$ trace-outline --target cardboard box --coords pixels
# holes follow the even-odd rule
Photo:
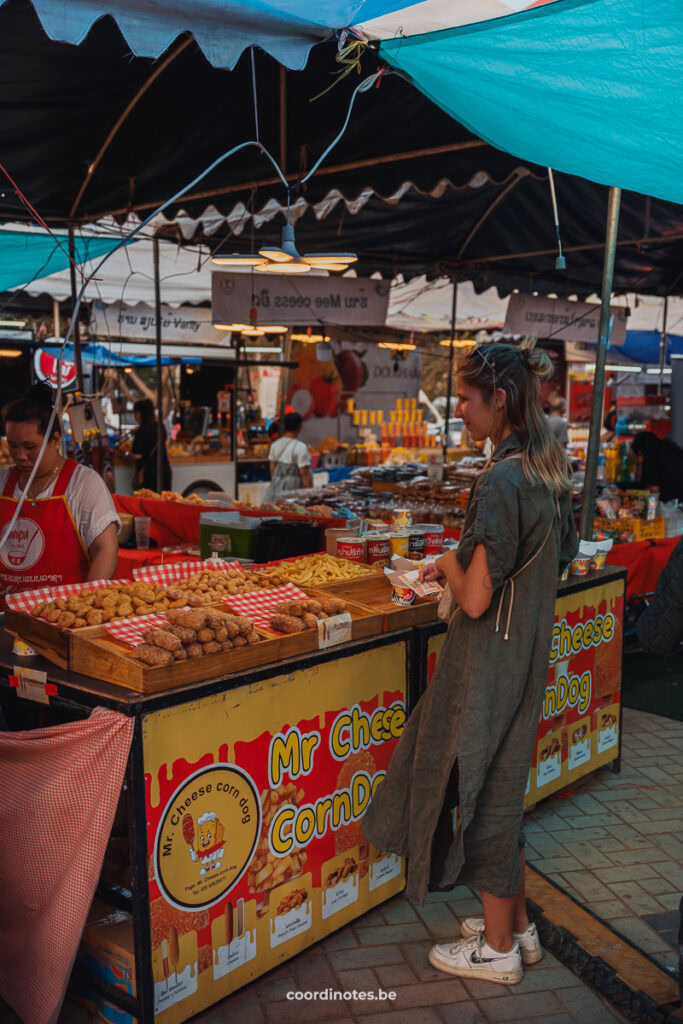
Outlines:
[[[85,968],[104,981],[134,997],[136,993],[133,923],[130,915],[113,907],[96,898],[91,908],[76,959],[76,964]],[[77,1000],[110,1024],[134,1024],[135,1018],[89,987],[86,980],[74,980],[73,993]]]

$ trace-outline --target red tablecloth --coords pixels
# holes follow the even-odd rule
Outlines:
[[[660,575],[667,563],[673,549],[681,538],[668,538],[615,545],[607,556],[607,565],[625,567],[627,571],[627,600],[642,594],[654,592]]]
[[[115,494],[114,499],[117,511],[131,514],[135,516],[150,516],[151,520],[150,537],[161,546],[173,546],[185,543],[199,545],[199,517],[202,512],[221,511],[212,506],[189,504],[158,499],[141,498],[132,496]],[[344,526],[345,519],[325,519],[321,518],[314,521],[324,529],[331,527],[338,528]],[[284,519],[291,521],[311,521],[311,516],[277,513]],[[259,516],[259,512],[255,510],[239,509],[241,516]]]
[[[169,553],[157,548],[145,550],[141,550],[121,548],[118,553],[118,561],[114,578],[118,579],[132,577],[132,570],[144,566],[169,563],[190,560],[197,560],[197,555],[190,555],[178,553]]]

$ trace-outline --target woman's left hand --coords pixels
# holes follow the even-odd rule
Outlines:
[[[439,582],[445,579],[445,576],[438,562],[435,562],[422,568],[419,576],[420,582]]]

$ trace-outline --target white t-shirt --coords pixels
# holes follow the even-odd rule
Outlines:
[[[273,462],[282,462],[285,464],[293,464],[301,468],[305,468],[311,465],[311,456],[305,443],[293,438],[284,436],[279,438],[271,445],[269,453],[269,460]]]
[[[93,469],[78,465],[72,475],[66,490],[66,498],[86,549],[89,549],[91,545],[110,523],[115,523],[118,534],[121,526],[112,497],[103,480]],[[54,480],[47,488],[36,497],[47,498],[52,496],[58,480]],[[10,470],[4,467],[0,472],[0,493],[4,490]],[[18,485],[14,489],[13,497],[18,500],[23,492]]]

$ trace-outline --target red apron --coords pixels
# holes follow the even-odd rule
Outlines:
[[[0,549],[0,596],[4,608],[4,597],[10,593],[37,588],[86,581],[89,569],[89,558],[65,495],[69,482],[78,464],[73,460],[67,458],[58,477],[51,497],[25,500],[18,518],[7,541]],[[18,503],[13,496],[18,479],[18,471],[15,467],[10,470],[4,490],[0,498],[0,536],[10,521]]]

